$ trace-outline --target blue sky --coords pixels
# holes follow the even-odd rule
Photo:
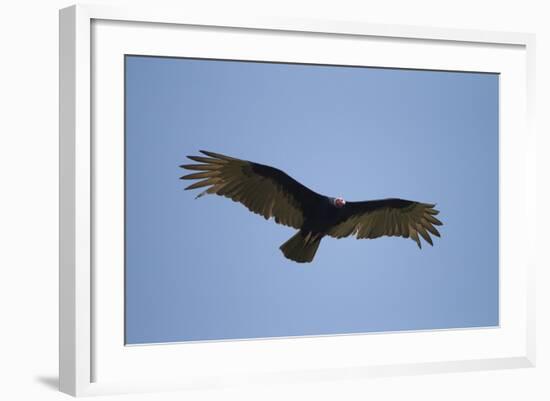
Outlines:
[[[491,326],[498,325],[498,75],[488,74],[342,67],[128,56],[126,60],[126,338],[127,344],[186,341]],[[440,230],[443,237],[419,250],[413,241],[399,238],[368,240],[324,238],[312,264],[297,264],[284,258],[278,247],[294,234],[294,230],[265,220],[226,198],[208,196],[195,200],[196,193],[182,190],[188,182],[179,181],[186,155],[197,154],[200,148],[278,167],[313,190],[329,196],[343,196],[347,201],[394,197],[436,203],[444,225]]]

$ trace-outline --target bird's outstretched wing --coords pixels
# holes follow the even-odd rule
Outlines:
[[[339,210],[339,217],[337,223],[326,233],[332,237],[339,238],[355,235],[358,239],[365,238],[373,239],[382,236],[397,236],[413,239],[421,249],[420,236],[431,245],[433,244],[430,234],[440,237],[440,233],[435,227],[443,224],[435,217],[439,212],[434,209],[435,205],[400,199],[384,199],[380,200],[357,202],[347,202],[344,207]]]
[[[189,170],[195,170],[199,172],[183,176],[181,179],[197,179],[201,180],[186,187],[187,190],[197,188],[208,187],[196,197],[206,194],[215,194],[226,197],[241,203],[251,211],[261,215],[268,220],[272,216],[277,223],[300,229],[303,223],[306,211],[311,209],[323,197],[298,182],[282,171],[272,167],[211,152],[200,150],[207,157],[199,156],[186,156],[190,159],[201,164],[183,165],[179,167]]]

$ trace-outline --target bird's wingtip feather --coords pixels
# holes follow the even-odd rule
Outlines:
[[[214,153],[210,151],[204,150],[199,150],[199,152],[206,156],[213,157]]]

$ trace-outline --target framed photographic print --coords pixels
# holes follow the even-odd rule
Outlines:
[[[193,389],[245,384],[521,367],[534,365],[532,233],[534,224],[534,134],[531,130],[534,42],[533,35],[339,22],[182,15],[142,9],[113,9],[100,6],[73,6],[60,12],[61,257],[60,268],[60,386],[62,391],[77,395],[169,389]]]

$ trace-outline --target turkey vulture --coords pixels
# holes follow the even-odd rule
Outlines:
[[[292,227],[299,230],[296,234],[283,244],[280,249],[287,258],[300,263],[312,261],[322,238],[327,235],[336,238],[341,238],[354,235],[358,238],[377,238],[381,236],[398,236],[413,239],[421,249],[420,235],[429,245],[433,245],[430,235],[441,236],[434,226],[443,225],[435,216],[440,212],[434,209],[435,205],[400,199],[389,199],[355,202],[347,202],[341,197],[327,197],[314,192],[292,178],[281,170],[268,166],[215,153],[201,150],[202,156],[186,156],[199,164],[180,165],[183,169],[199,171],[182,177],[181,179],[201,180],[188,186],[185,190],[208,187],[196,197],[198,198],[206,194],[216,194],[240,202],[251,211],[262,216],[266,219],[273,217],[276,223]]]

